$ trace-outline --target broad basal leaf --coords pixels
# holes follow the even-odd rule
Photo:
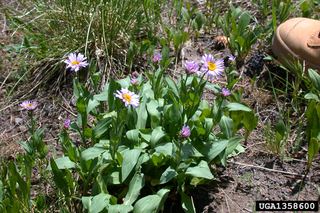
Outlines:
[[[68,169],[75,168],[75,163],[70,160],[69,157],[65,156],[66,157],[61,157],[57,159],[55,159],[55,162],[59,169]]]
[[[186,172],[187,175],[192,175],[190,176],[196,177],[208,179],[212,179],[214,178],[207,163],[207,162],[202,160],[197,166],[193,167],[189,167]]]
[[[132,205],[138,197],[140,194],[140,190],[143,188],[144,184],[144,176],[145,175],[136,173],[130,182],[129,187],[129,189],[124,199],[124,205]]]
[[[122,178],[122,182],[126,180],[129,175],[134,168],[137,163],[138,159],[140,155],[141,151],[140,149],[132,149],[130,150],[126,150],[122,153],[123,159],[121,170]]]
[[[178,173],[171,167],[168,167],[163,173],[160,178],[160,184],[163,184],[168,182],[173,179],[173,178],[177,176]]]
[[[156,127],[158,128],[153,129],[151,136],[150,141],[152,147],[156,146],[156,144],[158,144],[166,135],[167,134],[163,131],[161,126]]]
[[[158,213],[163,206],[164,202],[165,201],[170,190],[166,189],[160,189],[157,194],[144,197],[138,200],[134,206],[134,208],[133,212],[136,213]]]
[[[230,110],[228,111],[242,111],[251,112],[252,110],[248,107],[242,104],[238,103],[229,103],[225,106]]]

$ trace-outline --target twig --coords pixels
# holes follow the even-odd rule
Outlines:
[[[1,138],[5,133],[6,133],[11,131],[16,128],[16,125],[15,125],[9,129],[5,129],[0,135]]]
[[[227,198],[232,202],[237,205],[239,209],[249,211],[247,212],[252,212],[247,209],[241,207],[240,205],[230,198],[228,194],[222,189],[221,190],[226,197]],[[228,212],[231,212],[229,206],[228,202],[227,201]]]
[[[229,197],[225,196],[225,199],[227,207],[229,213],[231,212],[230,209],[229,204],[227,198]]]
[[[3,16],[3,26],[2,33],[5,33],[6,32],[7,24],[6,16],[4,14]]]
[[[278,170],[268,168],[256,165],[252,165],[238,162],[235,162],[231,160],[229,161],[228,162],[228,163],[232,163],[238,165],[246,167],[250,167],[254,168],[268,171],[273,172],[280,173],[288,175],[295,176],[303,177],[306,175],[303,175],[295,173],[289,172]],[[308,175],[307,177],[309,178]]]
[[[1,109],[0,108],[0,112],[1,112],[19,103],[19,101],[16,101],[12,103]]]
[[[64,106],[62,104],[58,103],[59,106],[63,108],[69,113],[73,116],[76,117],[78,116],[70,110]]]
[[[59,139],[57,136],[56,138],[54,138],[43,140],[45,142],[55,141]]]
[[[59,93],[62,98],[63,99],[65,104],[69,109],[71,112],[72,108],[66,99],[61,92],[60,88],[59,90]]]
[[[9,72],[9,73],[6,77],[2,83],[0,87],[0,93],[2,89],[2,88],[10,76],[12,72]]]
[[[258,142],[260,143],[255,143],[249,146],[244,147],[247,149],[248,149],[257,145],[264,144],[266,142]]]

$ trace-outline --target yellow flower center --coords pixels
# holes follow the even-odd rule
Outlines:
[[[28,103],[27,106],[28,107],[32,107],[32,103]]]
[[[76,61],[72,61],[71,64],[74,65],[79,65],[80,63],[81,62],[74,60]]]
[[[126,93],[125,92],[122,96],[125,101],[129,103],[131,102],[131,98],[132,98],[130,94]]]
[[[214,71],[216,68],[216,64],[211,62],[208,62],[208,68],[210,71]]]

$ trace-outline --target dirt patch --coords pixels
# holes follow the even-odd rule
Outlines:
[[[319,174],[320,166],[319,162],[320,158],[315,160],[310,171],[305,178],[306,160],[302,159],[296,159],[280,160],[273,155],[265,151],[264,145],[255,140],[250,140],[248,144],[246,152],[239,155],[229,160],[226,168],[219,167],[214,170],[218,173],[217,180],[208,185],[195,188],[191,193],[197,210],[197,212],[209,213],[232,212],[255,212],[255,201],[261,200],[282,201],[306,201],[304,200],[320,201]],[[183,212],[181,208],[179,212]]]

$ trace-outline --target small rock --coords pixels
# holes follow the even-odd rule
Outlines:
[[[26,126],[22,125],[21,126],[20,124],[19,129],[21,132],[26,132],[28,129]]]
[[[22,123],[23,119],[19,117],[16,117],[14,120],[15,124],[18,125]]]

